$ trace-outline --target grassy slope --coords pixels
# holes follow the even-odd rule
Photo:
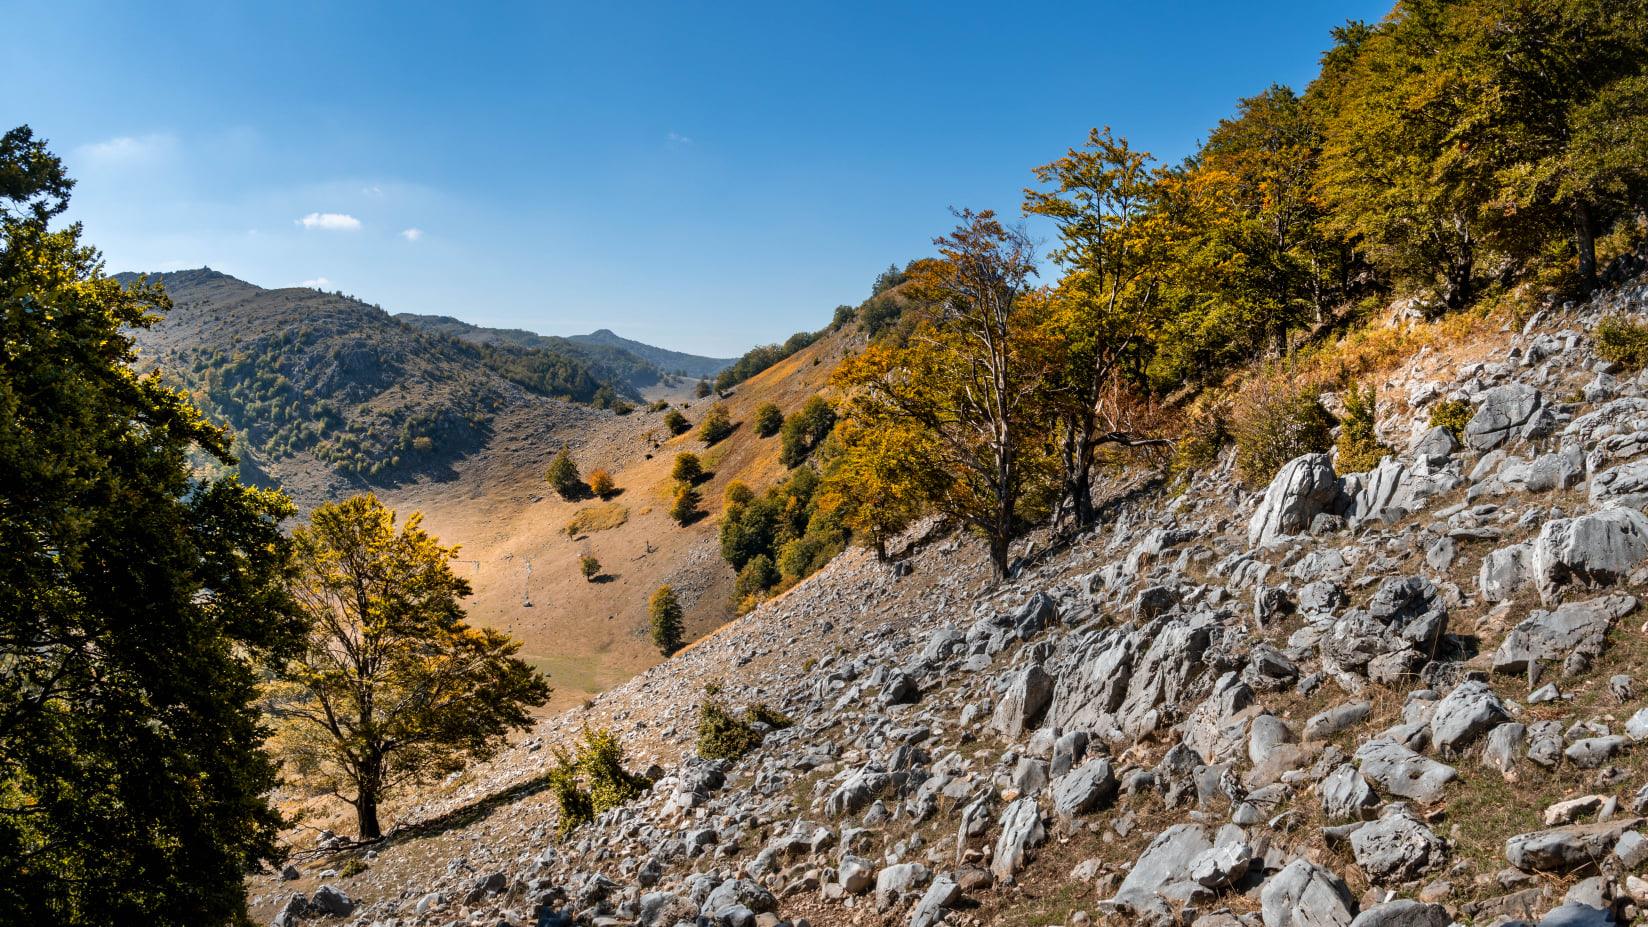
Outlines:
[[[445,481],[426,480],[386,492],[384,497],[400,511],[422,510],[428,527],[446,543],[462,545],[461,557],[480,561],[459,566],[476,586],[468,611],[476,622],[508,631],[523,642],[523,653],[550,674],[557,691],[550,709],[567,708],[657,662],[661,658],[646,636],[646,599],[663,582],[675,586],[686,609],[689,638],[708,633],[731,616],[732,571],[719,556],[720,499],[728,483],[738,479],[760,490],[784,477],[777,437],[758,439],[749,423],[757,406],[772,401],[789,413],[819,391],[844,353],[862,344],[853,328],[838,331],[744,383],[725,402],[737,428],[733,435],[708,449],[692,430],[653,447],[646,435],[666,436],[660,414],[641,411],[546,440],[522,439],[531,423],[501,423],[489,445]],[[550,492],[541,475],[562,440],[567,441],[586,476],[595,466],[609,469],[622,492],[614,500],[629,509],[625,524],[573,539],[563,529],[579,510],[597,501],[568,502]],[[684,529],[668,518],[669,470],[680,451],[698,452],[713,475],[699,487],[707,515]],[[579,572],[579,558],[589,552],[603,563],[602,581],[588,583]],[[710,401],[700,398],[683,411],[696,425]]]

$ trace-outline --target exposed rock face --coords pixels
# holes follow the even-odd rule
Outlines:
[[[1507,842],[1505,852],[1507,860],[1517,868],[1532,871],[1564,872],[1590,864],[1610,851],[1623,833],[1643,823],[1641,818],[1622,818],[1614,821],[1572,825],[1513,836]]]
[[[1405,809],[1398,809],[1354,831],[1350,839],[1356,862],[1373,882],[1382,884],[1409,881],[1441,866],[1445,857],[1445,848],[1441,839]]]
[[[1548,602],[1554,599],[1563,587],[1575,582],[1590,585],[1612,585],[1638,566],[1648,554],[1648,517],[1633,508],[1613,508],[1570,519],[1556,519],[1545,523],[1532,547],[1531,571],[1543,599]]]
[[[1259,506],[1249,523],[1248,544],[1254,547],[1262,547],[1307,530],[1315,516],[1334,510],[1342,492],[1328,454],[1307,454],[1287,463],[1269,485]]]
[[[1527,384],[1514,383],[1489,389],[1481,398],[1475,414],[1466,425],[1464,431],[1464,443],[1473,450],[1484,451],[1491,450],[1517,437],[1533,420],[1540,407],[1541,397],[1537,389]]]
[[[1299,858],[1290,863],[1265,884],[1261,892],[1261,912],[1265,927],[1349,927],[1357,913],[1357,905],[1345,883],[1333,872]]]
[[[1495,727],[1510,720],[1510,716],[1504,704],[1485,681],[1468,680],[1458,686],[1437,704],[1430,721],[1432,747],[1449,754],[1458,751]]]
[[[1536,610],[1509,632],[1494,655],[1493,667],[1496,672],[1522,673],[1527,671],[1530,663],[1558,663],[1570,672],[1583,671],[1602,651],[1606,635],[1614,622],[1637,608],[1636,598],[1615,594],[1587,601],[1565,604],[1550,612]]]

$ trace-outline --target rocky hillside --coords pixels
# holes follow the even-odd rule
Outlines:
[[[370,851],[306,830],[294,866],[250,885],[260,916],[282,923],[415,924],[1185,924],[1264,927],[1633,922],[1648,905],[1648,839],[1648,647],[1639,600],[1648,584],[1648,377],[1599,359],[1591,332],[1606,314],[1648,317],[1648,284],[1637,283],[1472,342],[1424,349],[1389,373],[1379,436],[1398,451],[1369,473],[1337,474],[1327,454],[1295,459],[1261,492],[1238,487],[1229,457],[1172,492],[1146,474],[1107,486],[1103,527],[1065,544],[1036,541],[1019,576],[992,588],[974,542],[940,536],[912,537],[891,567],[857,551],[667,662],[542,725],[501,757],[397,809],[404,828]],[[652,784],[639,798],[562,837],[544,776],[553,746],[570,744],[584,726],[612,727]],[[695,757],[697,708],[712,681],[732,707],[765,702],[794,720],[736,763]],[[1431,408],[1447,400],[1469,404],[1463,427],[1429,426]]]
[[[608,329],[599,329],[589,334],[570,336],[568,340],[579,344],[621,350],[643,358],[666,373],[701,379],[712,377],[731,364],[735,358],[712,358],[664,349],[622,337]]]

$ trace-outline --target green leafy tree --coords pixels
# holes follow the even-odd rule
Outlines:
[[[679,410],[670,409],[664,414],[663,423],[672,435],[680,435],[690,428],[690,422]]]
[[[734,430],[734,426],[724,405],[718,402],[711,405],[700,424],[699,431],[699,436],[706,446],[714,445],[732,434]]]
[[[401,787],[462,769],[466,763],[492,755],[509,732],[531,723],[530,707],[543,705],[551,691],[544,679],[516,655],[521,645],[498,631],[468,626],[458,600],[470,594],[469,584],[450,569],[457,549],[445,547],[420,527],[421,516],[414,513],[397,530],[395,514],[369,494],[319,506],[294,534],[301,570],[294,593],[311,626],[306,649],[291,661],[270,694],[270,710],[281,723],[279,746],[299,778],[317,791],[338,797],[355,807],[361,840],[381,838],[379,811],[383,799]]]
[[[286,590],[291,545],[278,526],[293,510],[284,496],[243,486],[229,475],[231,439],[156,375],[138,376],[130,331],[151,325],[169,304],[161,289],[140,282],[126,287],[102,274],[99,254],[81,241],[78,224],[53,232],[47,223],[66,207],[72,183],[44,142],[24,126],[0,136],[0,469],[0,789],[0,923],[51,925],[215,925],[246,923],[245,874],[279,859],[280,818],[266,799],[277,783],[275,766],[261,748],[268,734],[256,709],[260,676],[301,641],[302,623]]]
[[[735,582],[735,598],[742,600],[748,597],[759,595],[778,583],[781,577],[771,558],[764,554],[758,554],[747,562],[737,575]]]
[[[689,452],[682,452],[677,454],[671,470],[671,478],[685,484],[694,484],[703,478],[704,472],[700,458],[696,454]]]
[[[656,590],[649,600],[648,610],[652,641],[667,658],[680,650],[684,642],[684,612],[672,588],[668,585],[663,585]]]
[[[567,448],[563,447],[552,459],[546,473],[546,479],[554,490],[564,499],[570,500],[581,499],[587,488]]]
[[[757,409],[754,415],[754,427],[757,435],[763,438],[770,437],[778,433],[783,424],[784,416],[780,408],[772,403],[765,403]]]
[[[710,396],[712,389],[709,380],[699,380],[695,387],[694,394],[696,398],[704,398]]]
[[[580,557],[580,570],[586,581],[592,581],[601,573],[601,563],[595,556],[587,554]]]
[[[781,432],[781,462],[791,468],[799,467],[829,434],[836,421],[835,409],[828,400],[816,395],[809,398],[800,409],[785,419]]]

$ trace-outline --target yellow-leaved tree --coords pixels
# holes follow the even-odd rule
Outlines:
[[[517,656],[520,644],[500,632],[468,626],[458,600],[470,594],[470,585],[450,569],[457,547],[445,547],[421,527],[421,515],[414,513],[397,530],[395,514],[370,493],[316,508],[308,524],[294,531],[299,573],[293,592],[310,625],[306,646],[288,665],[269,693],[270,714],[278,720],[277,749],[301,783],[318,793],[332,795],[355,807],[361,840],[381,838],[380,805],[398,787],[450,773],[497,750],[509,731],[530,723],[528,708],[545,703],[551,690],[544,678]]]

